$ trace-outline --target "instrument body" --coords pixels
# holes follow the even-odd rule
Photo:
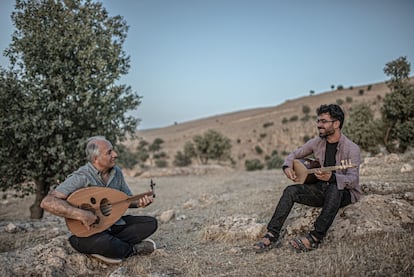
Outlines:
[[[341,161],[341,165],[325,167],[321,167],[319,162],[315,160],[309,159],[295,159],[293,162],[293,169],[297,177],[295,181],[297,183],[303,184],[307,184],[314,183],[318,181],[314,173],[319,170],[323,172],[326,172],[338,170],[357,167],[356,165],[352,164],[350,160],[348,161]]]
[[[79,237],[87,237],[105,230],[111,226],[118,220],[119,220],[129,207],[131,202],[137,201],[145,196],[155,196],[153,188],[154,185],[151,180],[151,190],[147,192],[132,196],[129,196],[123,192],[111,188],[94,186],[80,189],[72,193],[67,199],[70,204],[78,208],[91,211],[97,216],[97,221],[91,225],[89,230],[78,220],[66,218],[66,223],[70,231],[75,235]]]

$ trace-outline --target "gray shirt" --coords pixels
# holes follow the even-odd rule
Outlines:
[[[100,172],[89,162],[87,164],[81,167],[77,170],[68,176],[65,181],[58,185],[55,190],[60,192],[68,196],[75,191],[81,188],[92,186],[106,187],[119,190],[125,193],[130,196],[132,196],[132,193],[129,188],[125,181],[123,174],[121,170],[118,166],[114,166],[110,171],[110,176],[108,180],[107,184],[104,183]],[[121,225],[125,224],[125,222],[121,217],[114,225]]]
[[[125,181],[123,174],[121,170],[118,166],[114,166],[110,171],[110,176],[106,185],[102,179],[101,174],[89,161],[88,163],[69,175],[66,180],[57,186],[56,190],[68,196],[73,192],[81,188],[92,186],[96,186],[105,187],[116,189],[121,191],[125,193],[130,196],[133,195]]]
[[[362,191],[359,182],[360,151],[359,146],[353,142],[343,134],[341,134],[337,147],[337,151],[335,157],[336,165],[341,165],[342,160],[350,161],[358,167],[354,168],[350,168],[336,171],[335,174],[338,190],[342,190],[345,188],[349,190],[351,194],[351,201],[355,202],[360,199]],[[326,139],[318,137],[316,137],[306,142],[303,146],[302,146],[295,150],[286,157],[284,165],[293,168],[293,160],[305,158],[313,153],[316,160],[322,165],[325,163]]]

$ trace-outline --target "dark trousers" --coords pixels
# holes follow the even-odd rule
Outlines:
[[[338,190],[336,183],[319,182],[314,184],[296,184],[286,187],[271,219],[267,227],[268,231],[277,237],[280,235],[280,231],[294,204],[294,203],[298,203],[314,207],[322,207],[321,212],[314,224],[314,229],[310,232],[316,239],[321,240],[325,237],[327,232],[333,221],[340,207],[343,207],[351,203],[351,196],[348,189]]]
[[[113,258],[123,259],[132,255],[133,253],[133,246],[148,237],[156,231],[157,227],[157,221],[155,218],[147,216],[134,216],[128,215],[121,218],[127,223],[124,225],[114,225],[109,229],[100,233],[95,234],[89,237],[77,237],[73,235],[69,238],[69,241],[73,248],[74,248],[81,253],[88,254],[99,254],[106,257]]]

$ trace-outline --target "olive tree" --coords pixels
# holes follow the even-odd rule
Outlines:
[[[384,138],[384,143],[388,151],[404,151],[409,147],[414,147],[414,87],[409,83],[410,65],[406,57],[401,57],[386,64],[384,71],[385,74],[390,77],[388,84],[390,91],[384,98],[381,110],[384,123],[386,127],[386,134]]]
[[[197,135],[193,137],[193,142],[187,143],[185,146],[184,153],[188,153],[190,157],[197,157],[202,164],[207,164],[209,160],[215,160],[220,161],[227,160],[231,160],[231,149],[232,147],[230,139],[226,137],[217,131],[210,129],[202,135]]]
[[[2,190],[12,190],[23,196],[35,191],[35,201],[30,209],[32,218],[40,218],[44,215],[39,203],[52,187],[59,183],[72,171],[85,162],[84,155],[85,140],[92,135],[104,135],[115,144],[134,132],[139,120],[125,114],[139,106],[141,97],[132,91],[131,87],[117,82],[129,69],[129,58],[123,50],[123,44],[127,36],[128,26],[121,16],[110,17],[101,3],[89,0],[68,0],[64,1],[44,0],[17,0],[11,17],[15,29],[12,35],[12,41],[3,54],[10,60],[10,68],[0,70],[0,113],[0,154],[1,174],[0,185]]]
[[[365,103],[361,103],[354,106],[350,112],[348,119],[345,124],[343,132],[351,139],[356,143],[364,150],[373,153],[379,153],[379,147],[382,143],[383,133],[383,122],[379,119],[374,119],[374,113],[370,108],[369,104]]]

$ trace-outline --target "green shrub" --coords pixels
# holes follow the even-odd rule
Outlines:
[[[263,124],[263,128],[266,128],[274,125],[274,123],[272,122],[267,122]]]
[[[166,160],[162,159],[156,159],[155,161],[155,165],[159,168],[164,168],[168,166],[168,162]]]
[[[138,158],[136,154],[131,151],[125,146],[121,144],[120,144],[116,146],[116,150],[118,154],[117,163],[118,163],[120,167],[127,169],[132,169],[138,162]]]
[[[308,119],[312,118],[307,114],[300,119],[301,121],[306,122],[310,120]]]
[[[284,162],[284,161],[280,156],[276,154],[277,155],[272,155],[268,161],[267,160],[266,166],[267,164],[267,169],[274,169],[281,168]]]
[[[297,121],[298,121],[299,117],[296,115],[292,116],[291,116],[289,120],[292,122]]]
[[[231,149],[232,147],[230,139],[226,137],[217,131],[213,130],[209,130],[203,134],[205,135],[197,135],[193,137],[193,146],[191,151],[195,151],[192,154],[198,158],[202,164],[207,164],[208,160],[231,160]]]
[[[247,171],[249,171],[262,170],[264,167],[263,163],[258,159],[255,159],[251,160],[246,160],[245,163],[245,167]]]
[[[191,157],[187,155],[180,151],[177,151],[176,155],[174,157],[173,165],[179,167],[184,167],[190,165],[192,162]]]
[[[309,106],[308,105],[304,105],[303,107],[302,105],[302,109],[303,113],[307,115],[311,110]]]
[[[256,153],[260,155],[261,153],[262,155],[263,151],[261,147],[257,145],[255,148]]]
[[[377,120],[374,120],[374,116],[373,112],[368,104],[364,103],[354,106],[350,113],[349,117],[343,129],[344,134],[350,138],[364,150],[373,153],[378,153],[380,144],[383,136],[383,127],[381,121]]]

